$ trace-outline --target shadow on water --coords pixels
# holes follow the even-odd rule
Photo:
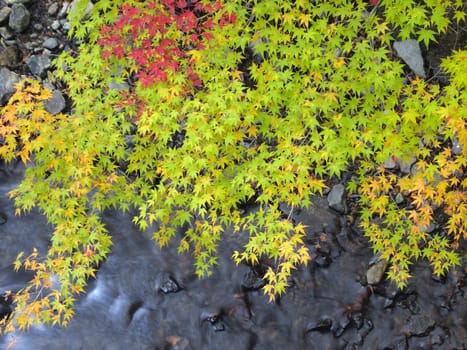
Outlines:
[[[275,303],[269,303],[261,291],[263,267],[235,266],[231,259],[232,250],[241,247],[244,234],[227,232],[219,250],[219,263],[211,277],[200,280],[195,277],[191,255],[178,255],[174,246],[160,251],[147,234],[140,233],[133,225],[129,215],[116,212],[105,213],[104,220],[115,241],[112,252],[99,269],[96,280],[90,282],[87,293],[77,303],[75,317],[68,328],[37,327],[25,334],[17,335],[17,343],[12,349],[26,350],[85,349],[121,350],[168,349],[178,350],[219,349],[251,350],[289,349],[461,349],[467,344],[464,275],[460,270],[452,272],[445,281],[433,281],[429,268],[421,263],[415,267],[415,277],[403,293],[396,290],[393,285],[385,281],[371,288],[365,284],[365,276],[372,254],[362,238],[349,227],[344,219],[330,210],[323,199],[317,199],[314,206],[297,214],[294,218],[308,226],[308,241],[314,260],[294,273],[288,292]],[[19,289],[32,276],[11,271],[11,263],[20,250],[30,251],[34,246],[44,253],[52,229],[37,211],[21,217],[14,216],[14,206],[5,194],[19,183],[23,170],[19,167],[5,170],[0,173],[0,209],[3,219],[0,228],[0,292]]]

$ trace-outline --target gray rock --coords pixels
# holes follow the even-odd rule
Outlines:
[[[410,68],[413,72],[422,78],[426,78],[426,74],[424,68],[424,61],[421,52],[419,44],[416,40],[410,39],[408,40],[395,42],[393,46],[398,55]]]
[[[0,9],[0,24],[5,24],[8,20],[9,16],[11,12],[11,8],[7,7],[4,7]]]
[[[43,43],[43,47],[48,49],[51,50],[55,50],[59,45],[59,43],[57,39],[53,38],[47,38]]]
[[[415,164],[416,160],[416,158],[415,157],[411,157],[413,158],[405,159],[398,158],[396,162],[398,164],[401,171],[403,173],[407,174],[411,172],[411,169],[414,164]]]
[[[397,203],[398,205],[403,203],[404,201],[405,200],[403,195],[401,194],[403,193],[398,192],[395,198],[396,205]]]
[[[423,336],[429,333],[429,331],[435,326],[435,321],[426,315],[411,315],[407,321],[405,331],[411,335],[419,336]]]
[[[387,260],[376,257],[375,261],[374,263],[370,262],[370,266],[367,271],[366,278],[367,276],[367,283],[370,284],[378,284],[381,280],[383,276],[388,264]]]
[[[51,25],[51,27],[53,30],[57,30],[60,29],[61,25],[59,21],[58,20],[54,20]]]
[[[62,29],[66,32],[70,30],[71,28],[71,24],[67,21],[65,21],[62,25]]]
[[[130,86],[129,84],[125,82],[121,83],[118,83],[114,81],[113,81],[109,84],[109,88],[111,89],[120,90],[127,90],[131,87]]]
[[[15,46],[8,46],[4,47],[0,45],[0,66],[5,67],[9,67],[9,68],[13,67],[17,65],[19,61],[19,52],[17,47]]]
[[[5,0],[6,3],[10,5],[15,4],[21,4],[28,3],[32,0]]]
[[[21,33],[25,31],[29,25],[30,21],[30,14],[27,8],[23,4],[19,3],[12,6],[11,11],[9,18],[9,27],[16,32]]]
[[[66,1],[64,2],[63,2],[62,6],[57,15],[58,18],[64,18],[67,14],[69,9],[70,3],[71,2]]]
[[[396,162],[395,162],[393,157],[388,157],[384,163],[383,164],[384,168],[387,169],[394,169],[396,166]]]
[[[437,227],[435,223],[432,220],[428,226],[421,226],[420,229],[425,232],[428,233],[430,233],[434,232]]]
[[[340,184],[333,186],[332,190],[330,192],[327,197],[327,199],[329,207],[337,211],[342,214],[346,212],[347,207],[346,206],[344,195],[345,193],[345,189],[344,185]]]
[[[6,214],[2,213],[0,213],[0,225],[5,224],[7,222],[7,218]]]
[[[3,39],[8,40],[12,39],[14,36],[13,32],[7,27],[0,27],[0,35]]]
[[[54,115],[59,113],[63,111],[64,110],[66,106],[66,102],[61,92],[57,90],[54,90],[53,93],[52,98],[44,102],[44,106],[45,110]]]
[[[88,19],[90,14],[93,9],[94,6],[92,2],[90,1],[89,0],[86,8],[82,14],[81,19],[81,20],[85,20]],[[69,12],[74,11],[76,8],[78,1],[81,1],[79,0],[73,0],[69,7],[68,13]]]
[[[50,68],[51,62],[50,57],[47,55],[31,55],[26,61],[26,63],[28,67],[32,74],[39,77],[44,78],[46,74],[46,71]]]
[[[15,73],[11,71],[6,68],[0,68],[0,102],[2,105],[6,104],[11,95],[16,91],[14,85],[20,80],[19,76]]]
[[[57,14],[58,10],[58,3],[54,3],[50,5],[47,11],[49,16],[53,16]]]
[[[462,148],[463,146],[459,143],[459,139],[456,137],[454,137],[452,141],[452,152],[456,155],[460,155],[462,152]]]
[[[43,27],[41,23],[35,23],[33,26],[34,30],[38,32],[42,32],[43,31]]]

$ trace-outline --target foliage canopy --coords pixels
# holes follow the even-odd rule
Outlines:
[[[193,251],[198,276],[208,275],[216,260],[216,248],[226,226],[249,231],[249,240],[242,251],[232,255],[237,263],[255,264],[268,256],[273,263],[266,274],[264,291],[272,299],[285,291],[291,271],[309,260],[304,227],[284,217],[278,206],[285,202],[292,208],[309,205],[313,194],[321,193],[330,177],[339,177],[346,171],[357,168],[357,176],[347,184],[349,192],[358,194],[361,207],[361,226],[376,251],[392,263],[388,275],[402,288],[408,279],[410,262],[421,257],[429,260],[438,276],[461,261],[455,250],[467,234],[465,169],[467,164],[466,93],[467,50],[458,50],[441,64],[451,83],[445,87],[407,75],[391,48],[395,39],[414,38],[427,45],[451,25],[465,20],[464,1],[408,0],[374,1],[240,0],[218,1],[198,0],[98,1],[87,19],[82,19],[88,2],[81,0],[71,15],[72,35],[83,42],[78,53],[64,52],[56,62],[55,76],[64,82],[73,104],[72,113],[52,115],[42,107],[51,94],[33,80],[22,81],[2,113],[0,154],[7,162],[17,157],[28,164],[24,180],[12,193],[20,214],[37,206],[55,227],[49,251],[45,257],[34,251],[27,257],[19,256],[15,266],[36,271],[36,278],[15,296],[15,315],[2,323],[8,333],[41,322],[66,325],[72,316],[74,300],[111,249],[111,238],[99,218],[105,208],[138,209],[133,221],[143,230],[157,223],[153,238],[161,247],[177,237],[180,251]],[[417,169],[399,177],[381,166],[391,156],[403,161],[414,157]],[[429,235],[426,230],[438,212],[445,218],[439,230]],[[254,201],[260,209],[243,216],[238,205]],[[454,138],[463,147],[456,154],[450,149]],[[401,206],[394,199],[399,192],[407,199]],[[176,235],[178,227],[189,227],[181,238]],[[57,277],[59,289],[53,286],[52,277]]]

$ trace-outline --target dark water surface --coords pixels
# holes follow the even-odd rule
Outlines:
[[[362,238],[347,225],[345,219],[328,209],[325,200],[318,199],[313,207],[296,215],[295,219],[308,224],[308,239],[316,260],[294,273],[288,293],[275,303],[270,303],[258,288],[261,284],[261,267],[235,266],[231,259],[232,250],[241,247],[244,234],[227,232],[221,246],[219,264],[210,278],[200,280],[195,277],[191,256],[177,254],[174,246],[160,251],[146,234],[139,232],[132,223],[129,215],[116,212],[107,212],[104,220],[115,241],[112,253],[100,268],[96,280],[90,282],[88,293],[77,302],[76,315],[68,328],[37,327],[25,334],[16,334],[17,342],[13,349],[24,350],[81,350],[210,349],[234,350],[304,349],[463,349],[467,342],[465,275],[461,268],[453,272],[443,281],[435,281],[428,266],[420,263],[415,268],[415,276],[404,293],[398,292],[393,285],[385,281],[371,288],[365,285],[365,277],[372,254]],[[45,253],[52,229],[37,211],[22,217],[14,216],[13,204],[6,195],[21,179],[22,169],[3,166],[0,176],[0,212],[7,219],[0,227],[0,292],[19,289],[31,276],[25,273],[14,273],[11,264],[19,251],[30,252],[34,246]],[[0,348],[4,348],[6,340],[0,340]]]

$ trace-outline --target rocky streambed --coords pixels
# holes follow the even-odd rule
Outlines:
[[[307,242],[314,256],[312,263],[294,272],[288,292],[274,303],[270,303],[261,291],[263,267],[235,266],[231,259],[232,250],[240,248],[245,238],[244,232],[227,232],[219,249],[220,260],[211,277],[202,280],[195,278],[191,255],[178,255],[175,246],[160,251],[150,239],[149,233],[142,233],[131,223],[131,216],[117,212],[107,212],[104,220],[114,240],[112,253],[99,269],[96,280],[90,281],[87,293],[78,300],[75,316],[68,328],[37,327],[24,334],[16,334],[17,342],[13,349],[23,350],[100,349],[113,350],[138,349],[236,349],[394,349],[464,349],[467,345],[467,306],[465,292],[465,272],[460,269],[453,271],[443,280],[433,278],[429,266],[420,262],[414,268],[414,277],[404,291],[397,290],[393,284],[386,281],[372,264],[372,252],[359,232],[347,222],[345,217],[330,208],[327,198],[316,198],[313,206],[294,215],[294,219],[307,225]],[[14,215],[14,207],[6,194],[19,183],[23,171],[22,166],[3,166],[0,172],[0,209],[2,221],[0,228],[0,293],[21,288],[31,276],[24,272],[14,273],[10,264],[20,250],[30,251],[34,246],[45,254],[52,229],[37,211],[20,217]],[[2,300],[1,313],[9,311],[8,301]],[[6,339],[1,339],[0,348],[5,347]],[[255,208],[249,207],[246,214]]]
[[[13,349],[109,349],[178,349],[256,349],[467,349],[467,307],[465,291],[466,268],[455,269],[443,279],[433,278],[430,267],[422,262],[413,267],[413,277],[403,292],[384,279],[385,264],[374,257],[370,248],[355,224],[351,224],[343,213],[348,209],[343,186],[336,185],[326,197],[316,199],[310,209],[294,212],[293,219],[307,225],[307,243],[314,257],[312,263],[294,272],[288,292],[274,303],[269,303],[261,291],[264,266],[235,266],[231,259],[232,251],[241,247],[246,238],[243,232],[226,232],[219,250],[219,264],[210,278],[200,280],[195,277],[190,255],[178,255],[174,246],[160,251],[149,238],[149,233],[142,233],[133,226],[130,213],[106,212],[104,220],[114,240],[112,253],[100,268],[96,279],[90,282],[87,293],[77,302],[76,315],[68,328],[37,327],[24,334],[16,334],[17,342]],[[52,113],[58,113],[66,109],[69,102],[53,76],[52,60],[60,51],[73,49],[76,45],[66,37],[69,26],[66,15],[72,3],[66,1],[0,0],[0,100],[4,104],[14,91],[13,84],[23,76],[35,76],[55,91],[46,108]],[[11,264],[19,251],[30,252],[34,246],[45,254],[52,229],[37,211],[21,217],[15,216],[13,204],[6,194],[20,182],[24,169],[21,165],[1,164],[0,169],[0,293],[21,288],[32,276],[25,272],[14,272]],[[417,43],[412,42],[396,45],[399,56],[407,62],[410,73],[442,81],[443,77],[439,69],[439,59],[467,39],[465,27],[454,36],[448,36],[427,52],[420,50]],[[0,316],[9,313],[11,300],[0,298]],[[5,347],[8,339],[0,338],[0,350]],[[403,167],[403,164],[386,164],[387,167]],[[245,208],[246,214],[256,208],[252,206]]]

